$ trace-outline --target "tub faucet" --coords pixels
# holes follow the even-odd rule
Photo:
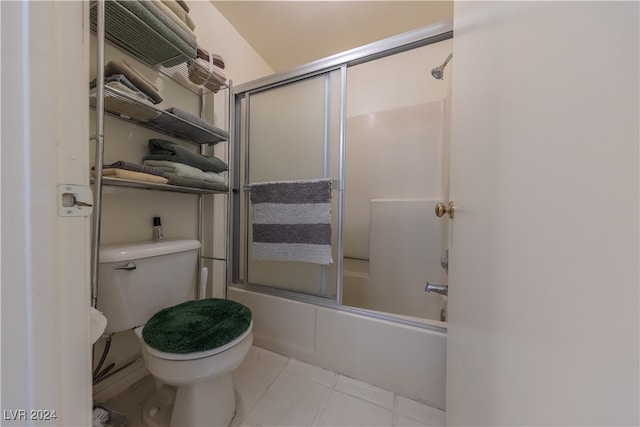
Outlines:
[[[448,286],[446,285],[440,285],[434,284],[427,282],[426,284],[425,291],[428,292],[432,292],[440,294],[446,296],[448,296]]]

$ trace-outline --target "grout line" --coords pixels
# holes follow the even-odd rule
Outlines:
[[[336,379],[331,386],[320,383],[312,379],[296,373],[286,371],[288,365],[293,361],[298,361],[302,363],[307,363],[294,358],[286,356],[258,347],[262,351],[276,354],[286,359],[282,364],[278,364],[278,368],[274,370],[275,374],[272,380],[266,385],[250,408],[244,407],[243,416],[231,425],[238,427],[243,424],[255,427],[261,427],[260,423],[250,418],[249,414],[264,397],[266,393],[281,376],[285,372],[290,375],[302,378],[311,382],[321,385],[327,390],[324,399],[318,407],[311,423],[307,427],[317,427],[323,414],[327,408],[333,393],[336,392],[352,397],[385,410],[391,412],[391,426],[397,426],[401,417],[411,420],[417,423],[424,423],[424,420],[419,419],[415,414],[399,412],[400,405],[399,401],[401,397],[436,410],[440,410],[425,403],[403,396],[380,387],[376,387],[393,394],[392,408],[386,407],[358,395],[345,390],[338,390],[337,387],[341,377],[359,382],[366,385],[372,385],[363,381],[343,375],[337,372],[322,368],[316,365],[308,364],[309,365],[332,373],[336,375]],[[110,400],[116,399],[126,393],[133,395],[137,395],[144,390],[147,381],[153,382],[153,377],[150,375],[137,381],[122,393]],[[129,408],[142,416],[142,407],[146,400],[146,396],[141,403],[136,403],[135,408]],[[132,422],[134,417],[130,416]],[[136,396],[133,400],[139,399]]]
[[[336,379],[331,387],[326,387],[328,388],[328,392],[324,402],[320,407],[310,427],[317,427],[318,424],[322,415],[326,409],[330,399],[333,392],[340,392],[336,388],[340,376],[337,372],[331,371],[321,368],[336,375]],[[316,364],[311,366],[317,366]]]
[[[274,384],[284,371],[288,363],[290,362],[291,358],[288,356],[286,362],[283,364],[282,368],[276,369],[277,373],[271,381],[267,385],[262,391],[258,397],[253,404],[251,408],[245,408],[245,416],[240,420],[241,422],[248,421],[250,412],[255,408],[263,397],[273,384]],[[260,426],[260,424],[256,422],[251,421],[251,425]],[[269,351],[260,347],[257,347],[262,350]],[[271,353],[278,354],[278,353],[271,352]]]
[[[334,390],[338,380],[340,374],[330,370],[322,368],[322,367],[305,362],[291,357],[289,361],[283,370],[283,372],[287,372],[287,373],[304,379],[320,385],[325,387],[331,390]],[[288,370],[287,369],[292,360],[305,365],[309,367],[318,369],[335,375],[336,379],[334,383],[330,386],[322,382],[316,378],[312,378],[308,376]]]
[[[392,415],[391,425],[395,427],[397,425],[398,415],[399,415],[397,411],[396,412],[397,404],[396,406],[397,398],[397,393],[393,392],[393,396],[392,407],[391,411]]]
[[[311,424],[311,427],[313,427],[317,426],[319,422],[321,417],[328,405],[331,394],[333,390],[329,389],[328,389],[323,403],[319,406],[318,411],[317,411]]]
[[[338,392],[354,397],[378,407],[389,411],[394,412],[396,408],[396,398],[397,394],[391,391],[365,382],[354,378],[343,375],[338,375],[351,380],[356,381],[366,385],[368,385],[390,393],[392,393],[392,406],[391,408],[383,406],[377,402],[368,399],[360,395],[355,394],[347,390],[335,390]]]

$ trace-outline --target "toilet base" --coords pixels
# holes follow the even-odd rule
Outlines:
[[[231,373],[213,379],[199,383],[184,385],[176,388],[166,385],[155,391],[144,405],[143,414],[143,421],[145,426],[152,427],[225,426],[229,426],[235,415],[236,409],[236,403]]]
[[[155,392],[148,398],[144,405],[142,415],[143,425],[146,427],[166,427],[170,426],[170,422],[175,396],[175,388],[164,384],[161,388],[157,388]]]

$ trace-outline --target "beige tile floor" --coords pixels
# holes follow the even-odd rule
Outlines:
[[[236,416],[231,427],[289,426],[445,426],[444,412],[386,390],[254,346],[241,366],[233,372],[234,383],[238,396],[238,404]],[[144,403],[153,390],[152,378],[147,378],[105,404],[109,407],[125,414],[129,417],[128,427],[142,427],[141,414]]]

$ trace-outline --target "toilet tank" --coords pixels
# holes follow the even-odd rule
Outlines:
[[[105,332],[109,333],[127,330],[145,324],[150,317],[161,309],[190,300],[195,287],[198,253],[200,242],[196,240],[167,240],[105,246],[100,249],[99,264],[97,307],[107,318],[107,325]]]

